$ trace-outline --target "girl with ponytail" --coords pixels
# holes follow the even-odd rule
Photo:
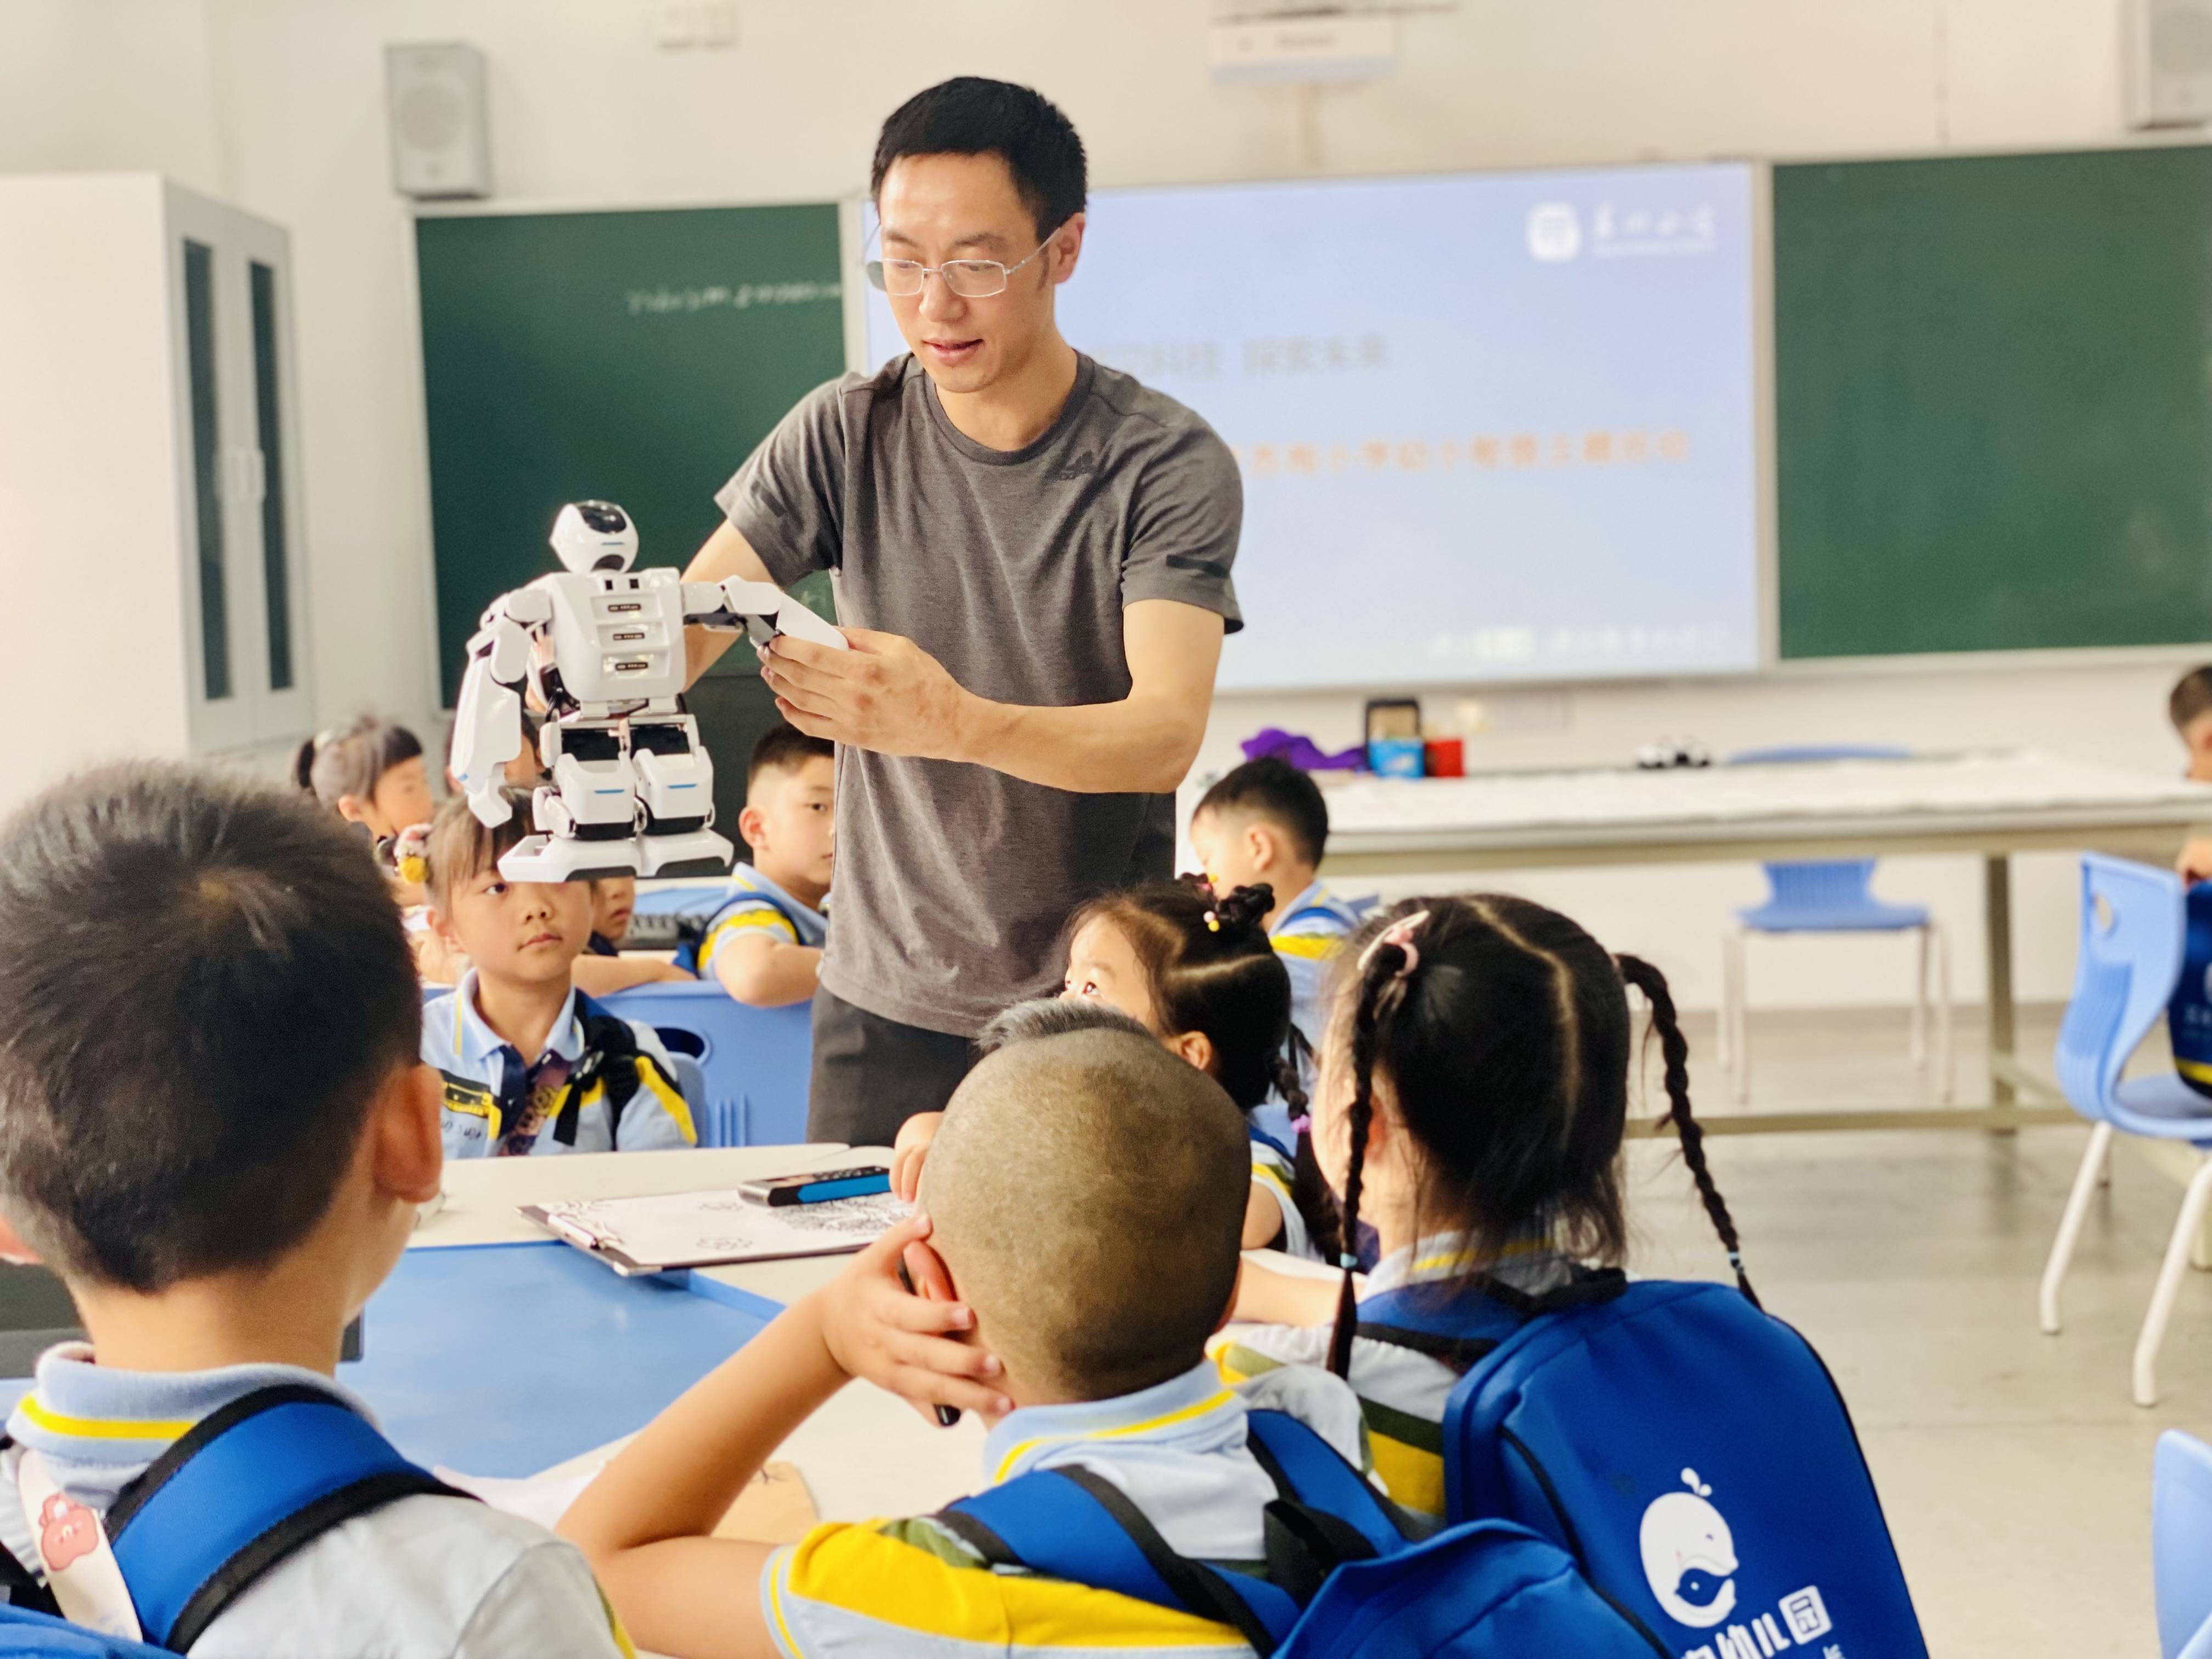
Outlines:
[[[1245,1248],[1273,1247],[1314,1260],[1335,1259],[1335,1211],[1312,1154],[1299,1062],[1308,1050],[1292,1024],[1291,977],[1267,937],[1265,920],[1275,900],[1266,884],[1241,887],[1217,897],[1200,882],[1153,884],[1094,899],[1075,911],[1068,924],[1064,997],[1096,999],[1132,1017],[1186,1061],[1215,1079],[1246,1117],[1252,1144],[1253,1176],[1243,1237]],[[910,1194],[918,1181],[922,1153],[941,1114],[909,1118],[898,1136],[894,1168],[899,1189]],[[1287,1145],[1253,1122],[1254,1110],[1273,1098],[1289,1104],[1293,1139]]]
[[[1733,1221],[1710,1173],[1687,1091],[1686,1048],[1663,975],[1639,958],[1612,957],[1573,921],[1538,904],[1502,895],[1410,900],[1370,921],[1339,956],[1313,1112],[1313,1147],[1329,1186],[1340,1195],[1343,1237],[1372,1227],[1381,1254],[1364,1294],[1431,1285],[1440,1303],[1486,1297],[1507,1329],[1530,1302],[1621,1262],[1626,1244],[1620,1169],[1633,1048],[1627,987],[1644,996],[1663,1059],[1668,1109],[1692,1177],[1746,1296],[1751,1294]],[[1444,1340],[1362,1321],[1352,1257],[1335,1288],[1247,1273],[1236,1315],[1264,1322],[1224,1343],[1217,1358],[1232,1382],[1287,1363],[1322,1363],[1351,1382],[1365,1413],[1376,1472],[1397,1503],[1432,1516],[1444,1512],[1441,1420],[1457,1378],[1494,1343]]]

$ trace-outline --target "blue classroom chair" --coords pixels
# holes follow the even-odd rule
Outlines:
[[[1917,933],[1919,947],[1910,1043],[1913,1064],[1924,1067],[1929,1057],[1927,1037],[1929,969],[1933,957],[1938,988],[1936,1055],[1939,1097],[1948,1103],[1954,1095],[1951,983],[1948,943],[1927,906],[1889,903],[1875,896],[1869,888],[1875,860],[1777,861],[1763,865],[1771,891],[1765,903],[1741,908],[1723,937],[1722,993],[1717,1047],[1723,1068],[1733,1072],[1735,1100],[1746,1101],[1750,1090],[1745,941],[1750,934]],[[1785,765],[1862,759],[1897,760],[1910,758],[1910,750],[1892,747],[1857,745],[1807,745],[1747,750],[1729,757],[1729,765]]]
[[[2053,1335],[2060,1330],[2059,1294],[2095,1187],[2100,1183],[2115,1133],[2188,1144],[2200,1155],[2173,1229],[2133,1358],[2133,1398],[2142,1407],[2156,1402],[2155,1361],[2212,1188],[2212,1098],[2199,1094],[2171,1069],[2123,1081],[2123,1071],[2138,1045],[2165,1014],[2183,969],[2186,920],[2184,885],[2172,872],[2095,854],[2082,857],[2080,943],[2074,989],[2063,1021],[2054,1060],[2057,1080],[2069,1103],[2094,1125],[2042,1280],[2039,1311],[2042,1330]]]
[[[811,1071],[811,1005],[803,1002],[780,1008],[757,1008],[738,1003],[713,982],[666,982],[635,987],[600,1000],[607,1010],[654,1027],[672,1053],[695,1060],[704,1081],[703,1105],[695,1101],[702,1146],[793,1145],[805,1143]]]
[[[2212,1446],[2180,1431],[2169,1430],[2160,1436],[2154,1455],[2153,1535],[2155,1603],[2162,1659],[2212,1659]]]

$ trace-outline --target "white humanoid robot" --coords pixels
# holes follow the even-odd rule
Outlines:
[[[493,602],[471,641],[456,712],[452,769],[477,817],[489,825],[506,822],[513,810],[501,795],[505,764],[520,750],[526,677],[547,710],[538,741],[547,781],[534,792],[534,833],[502,857],[500,871],[512,881],[557,882],[623,874],[653,877],[726,873],[734,856],[731,842],[713,830],[713,768],[683,702],[687,625],[746,629],[757,645],[784,632],[829,647],[847,647],[838,630],[771,584],[732,579],[719,584],[685,583],[673,568],[631,569],[639,539],[629,515],[609,501],[585,501],[563,507],[550,540],[566,572],[549,574]]]

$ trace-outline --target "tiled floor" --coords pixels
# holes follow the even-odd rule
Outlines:
[[[1805,1332],[1833,1368],[1857,1420],[1936,1659],[2155,1654],[2148,1514],[2152,1448],[2160,1430],[2175,1425],[2212,1438],[2212,1273],[2186,1280],[2160,1364],[2162,1403],[2141,1411],[2130,1400],[2129,1360],[2181,1189],[2123,1147],[2085,1228],[2066,1297],[2067,1329],[2055,1339],[2037,1330],[2036,1286],[2087,1131],[2071,1124],[2000,1137],[1978,1132],[1890,1131],[1716,1136],[1708,1142],[1715,1173],[1741,1224],[1750,1270],[1769,1307]],[[1903,1015],[1755,1015],[1753,1110],[1912,1103],[1923,1092],[1905,1058]],[[1641,1247],[1633,1265],[1644,1273],[1724,1277],[1726,1269],[1671,1142],[1641,1142],[1632,1152],[1632,1205]],[[1706,1025],[1691,1028],[1692,1091],[1711,1117],[1729,1110]],[[1979,1027],[1961,1023],[1960,1099],[1982,1098]],[[2025,1020],[2021,1051],[2048,1054],[2055,1010]]]

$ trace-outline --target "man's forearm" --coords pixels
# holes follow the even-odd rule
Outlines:
[[[757,582],[774,580],[763,562],[741,533],[726,522],[718,527],[685,568],[683,578],[686,582],[719,583],[733,576]],[[714,629],[696,626],[685,629],[687,690],[742,636],[737,629]]]
[[[1058,707],[1024,707],[971,697],[959,724],[957,759],[985,766],[1028,781],[1075,793],[1168,793],[1177,787],[1188,773],[1203,738],[1207,708],[1179,706],[1164,698],[1133,696],[1118,702]]]

